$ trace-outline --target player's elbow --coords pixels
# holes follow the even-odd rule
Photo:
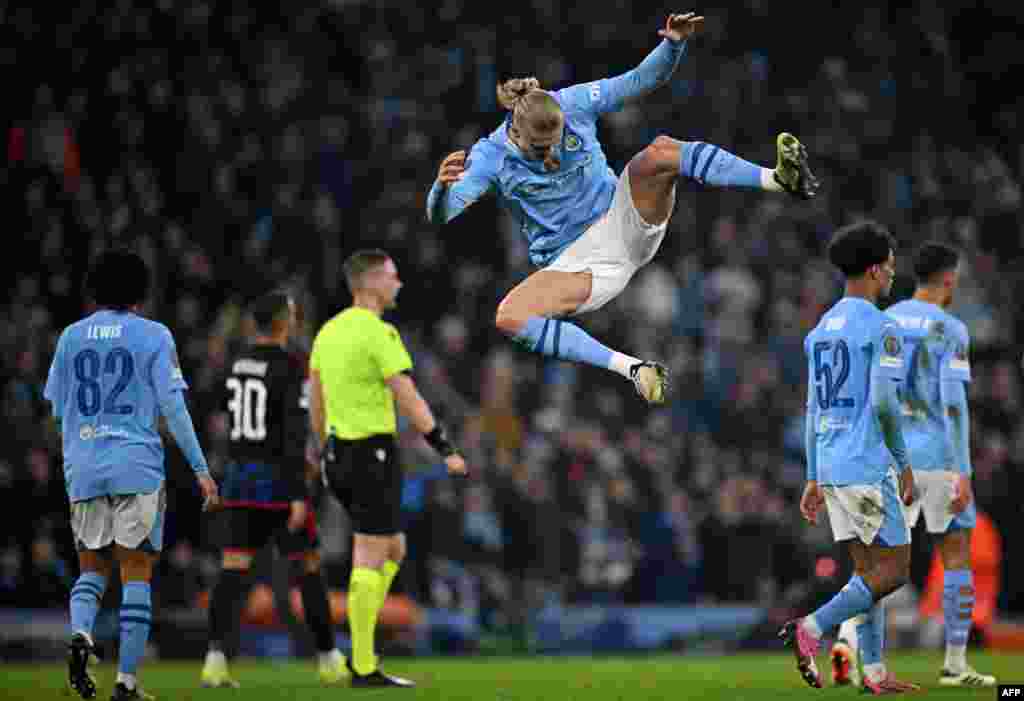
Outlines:
[[[681,142],[661,134],[650,144],[633,158],[629,165],[631,178],[667,177],[675,177],[679,171],[679,165]]]

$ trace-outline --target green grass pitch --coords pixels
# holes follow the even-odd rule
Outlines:
[[[464,701],[516,700],[541,701],[636,701],[659,699],[739,700],[864,698],[851,688],[810,689],[799,679],[791,655],[781,654],[714,656],[695,655],[671,656],[508,658],[457,658],[387,659],[386,670],[415,679],[421,685],[415,690],[351,690],[347,686],[328,688],[318,684],[313,661],[239,660],[232,665],[232,673],[242,685],[240,690],[198,688],[200,663],[150,661],[140,670],[142,685],[160,701],[224,700],[265,701],[276,699],[323,701],[364,696],[377,700],[390,699]],[[16,665],[0,664],[0,699],[31,700],[64,697],[65,666],[56,664]],[[901,678],[923,684],[927,696],[943,699],[996,699],[994,689],[950,689],[939,687],[936,680],[942,656],[937,651],[891,654],[888,664]],[[997,655],[975,652],[968,657],[979,671],[995,674],[1003,683],[1024,683],[1024,655]],[[108,699],[116,669],[106,663],[97,669],[101,701]]]

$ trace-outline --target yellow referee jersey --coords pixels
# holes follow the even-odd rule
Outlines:
[[[412,360],[395,327],[365,308],[349,307],[328,321],[316,335],[309,364],[319,373],[323,393],[327,433],[333,432],[340,439],[355,440],[378,434],[394,434],[397,429],[393,394],[384,381],[398,373],[412,368]]]

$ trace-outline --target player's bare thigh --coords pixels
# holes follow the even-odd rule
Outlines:
[[[634,207],[645,222],[653,226],[665,222],[671,214],[674,203],[673,192],[679,172],[679,164],[683,142],[664,136],[658,136],[652,143],[634,157],[628,165],[629,181]]]
[[[551,318],[568,315],[576,311],[590,298],[592,287],[592,275],[590,271],[572,272],[542,270],[534,272],[507,294],[498,306],[495,323],[499,329],[510,335],[519,333],[530,318],[535,317]]]

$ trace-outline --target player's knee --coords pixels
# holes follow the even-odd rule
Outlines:
[[[150,581],[152,578],[153,559],[145,553],[139,552],[134,552],[131,556],[120,558],[121,581],[125,583],[135,581]]]
[[[495,325],[499,330],[508,335],[513,336],[519,333],[526,324],[526,320],[523,315],[519,313],[507,302],[503,301],[498,308],[495,317]]]
[[[83,551],[79,553],[79,567],[82,572],[93,572],[109,579],[112,572],[111,560],[103,553],[99,551]]]
[[[388,558],[390,553],[390,539],[382,536],[363,536],[356,534],[353,544],[353,567],[357,567],[378,570]]]
[[[910,572],[909,559],[906,563],[901,560],[888,563],[884,573],[883,582],[884,596],[896,591],[902,587],[910,581]]]
[[[970,551],[969,547],[957,547],[944,547],[941,551],[941,557],[944,569],[949,570],[955,570],[970,569],[971,565]]]

